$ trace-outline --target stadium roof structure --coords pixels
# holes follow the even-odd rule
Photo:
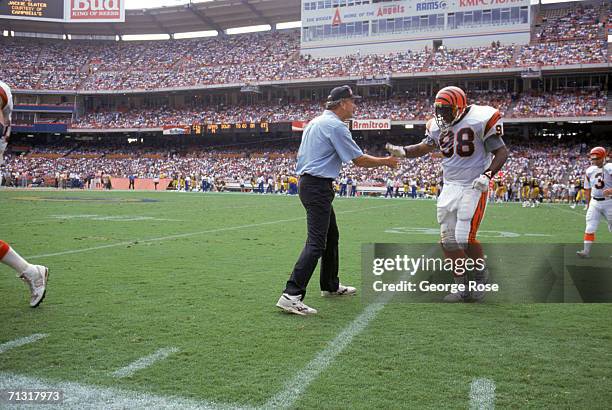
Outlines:
[[[7,19],[0,19],[0,29],[21,32],[32,32],[36,33],[104,36],[156,34],[169,34],[215,30],[221,32],[229,28],[262,25],[268,24],[273,27],[278,23],[301,20],[301,0],[215,0],[208,2],[187,4],[176,6],[146,9],[126,10],[124,23],[70,23]]]

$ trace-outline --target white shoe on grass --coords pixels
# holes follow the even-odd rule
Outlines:
[[[40,304],[44,298],[46,293],[46,288],[48,277],[48,273],[49,271],[47,267],[39,265],[31,265],[19,276],[28,286],[30,290],[30,305],[33,309]]]
[[[355,287],[347,286],[340,284],[336,292],[328,291],[321,291],[321,296],[325,297],[346,296],[351,296],[356,294],[356,289]]]
[[[576,254],[578,256],[581,258],[586,259],[590,258],[590,257],[589,253],[583,250],[579,251],[577,251]]]
[[[290,295],[283,293],[277,302],[276,306],[284,310],[289,313],[305,316],[305,315],[309,315],[316,314],[317,310],[306,305],[301,301],[302,295]]]

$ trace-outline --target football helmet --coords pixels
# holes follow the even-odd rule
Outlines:
[[[449,131],[451,127],[461,116],[464,113],[467,106],[467,98],[465,92],[460,88],[453,86],[441,88],[436,95],[434,103],[434,117],[439,128],[444,132]]]
[[[604,159],[607,157],[607,153],[605,148],[601,147],[595,147],[590,151],[589,156],[590,159]]]

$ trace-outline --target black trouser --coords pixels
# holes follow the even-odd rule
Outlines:
[[[290,295],[305,295],[307,286],[320,257],[321,258],[320,277],[320,286],[323,291],[337,291],[339,285],[338,272],[339,261],[338,248],[339,234],[332,202],[335,196],[331,179],[319,178],[305,174],[300,177],[299,186],[299,197],[306,211],[308,236],[306,242],[287,284],[284,292]]]

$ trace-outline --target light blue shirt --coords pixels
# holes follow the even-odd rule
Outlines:
[[[304,130],[297,158],[296,173],[300,175],[307,174],[318,177],[334,179],[338,177],[343,163],[347,163],[364,154],[361,148],[355,143],[347,126],[335,113],[329,110],[325,110],[322,115],[318,116],[308,124]]]

